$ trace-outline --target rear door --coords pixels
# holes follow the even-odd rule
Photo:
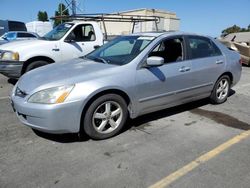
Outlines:
[[[194,91],[196,94],[209,93],[213,88],[214,83],[217,81],[218,77],[222,74],[225,67],[225,58],[218,47],[216,46],[212,40],[206,37],[196,36],[188,36],[187,39],[187,45],[188,53],[190,61],[192,61],[192,69],[193,79],[192,81],[195,89]]]

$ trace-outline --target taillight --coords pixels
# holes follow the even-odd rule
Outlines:
[[[242,66],[243,62],[243,60],[244,59],[240,58],[239,62]]]

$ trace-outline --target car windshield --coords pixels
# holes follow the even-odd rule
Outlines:
[[[130,62],[131,61],[143,50],[153,41],[155,37],[147,36],[121,36],[107,43],[91,53],[84,57],[86,58],[103,63],[109,64],[120,65],[124,65]]]
[[[42,39],[47,40],[60,40],[70,29],[73,25],[74,24],[65,23],[63,24],[61,24],[56,27],[48,33],[42,37]]]

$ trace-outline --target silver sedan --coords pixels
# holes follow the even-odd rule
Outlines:
[[[135,118],[141,115],[200,99],[209,97],[212,103],[218,104],[226,101],[231,87],[239,81],[241,74],[241,62],[239,54],[228,49],[213,38],[198,35],[179,32],[167,32],[163,33],[142,33],[119,37],[101,47],[84,57],[64,62],[56,63],[30,71],[21,77],[13,89],[11,96],[12,105],[21,122],[30,127],[44,132],[53,133],[85,133],[94,139],[105,139],[118,134],[125,124],[128,117]]]

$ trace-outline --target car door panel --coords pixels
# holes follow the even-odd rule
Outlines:
[[[222,74],[225,67],[225,58],[218,48],[212,41],[207,38],[194,36],[190,36],[188,39],[188,43],[189,43],[188,47],[191,61],[192,61],[193,81],[193,85],[198,88],[194,91],[198,95],[202,93],[210,93],[212,90],[215,83],[221,74]]]
[[[73,39],[69,41],[61,41],[61,55],[62,55],[64,60],[81,57],[89,53],[94,50],[94,46],[98,45],[99,43],[97,39],[96,41],[96,37],[92,38],[86,34],[92,32],[91,34],[94,36],[94,35],[93,26],[90,24],[77,25],[75,29],[67,36]],[[88,29],[88,31],[84,31],[86,30],[87,27]]]
[[[172,104],[185,98],[191,97],[192,93],[190,89],[192,86],[192,67],[191,61],[184,61],[180,62],[170,63],[159,67],[143,68],[137,71],[136,80],[137,86],[138,100],[141,113],[151,111],[151,109],[160,109]],[[184,72],[180,70],[187,66],[190,69]]]
[[[220,75],[221,75],[224,69],[224,63],[220,64],[217,64],[218,61],[225,62],[225,60],[223,56],[219,56],[217,57],[212,57],[194,60],[192,61],[193,73],[194,77],[193,78],[193,82],[194,86],[199,87],[199,91],[198,89],[197,92],[202,93],[207,92],[211,92],[215,83]]]

